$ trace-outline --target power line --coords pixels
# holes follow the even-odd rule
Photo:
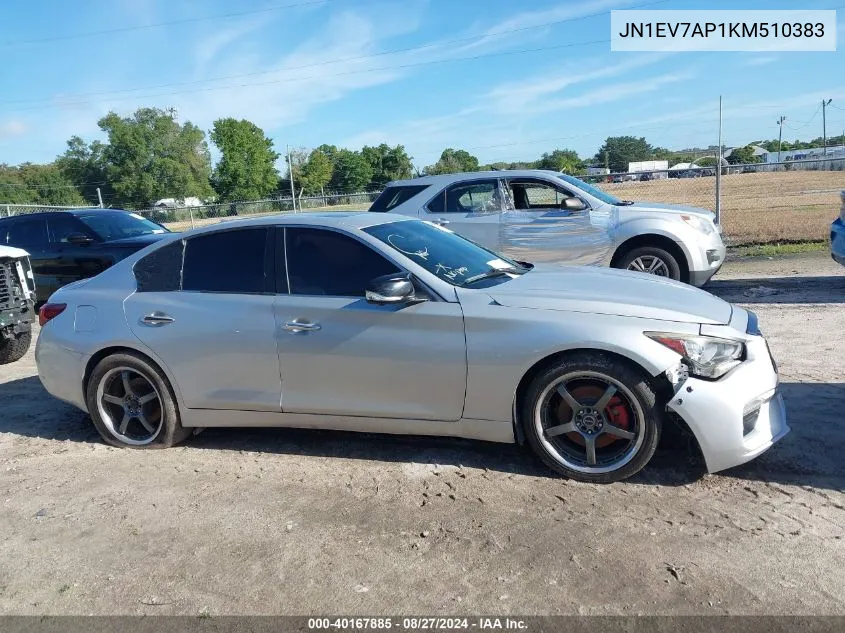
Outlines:
[[[436,42],[417,46],[393,49],[365,55],[339,58],[289,67],[280,67],[268,70],[219,76],[207,79],[168,83],[149,86],[63,95],[62,99],[117,94],[147,90],[155,90],[186,85],[193,85],[272,74],[284,71],[291,71],[353,61],[359,61],[394,54],[418,51],[433,48],[476,41],[568,23],[609,14],[608,10],[587,15],[553,21],[535,25],[487,33],[479,35]],[[36,103],[57,100],[52,97],[31,99],[3,100],[0,104]],[[670,0],[657,0],[632,6],[631,9],[640,8],[668,2]],[[603,44],[611,40],[602,40]]]
[[[821,103],[817,108],[812,117],[807,121],[797,127],[794,127],[787,124],[786,125],[790,130],[797,131],[808,126],[816,117],[821,109]]]
[[[218,15],[183,19],[136,26],[122,27],[64,35],[24,40],[17,40],[0,42],[0,47],[15,46],[28,44],[52,42],[111,34],[153,29],[163,27],[205,21],[209,21],[271,12],[285,9],[334,2],[338,0],[306,0],[301,2],[264,8]]]
[[[114,99],[111,101],[123,101],[156,97],[236,89],[310,80],[320,78],[344,76],[356,74],[397,70],[463,61],[469,61],[487,58],[530,53],[607,43],[612,40],[600,40],[518,50],[468,56],[374,68],[348,71],[325,75],[314,75],[302,77],[290,77],[260,82],[226,85],[139,95]],[[1,110],[5,112],[31,111],[39,109],[52,108],[58,106],[74,106],[95,103],[92,101],[70,101],[40,106]]]

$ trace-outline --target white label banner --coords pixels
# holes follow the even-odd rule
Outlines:
[[[618,51],[802,51],[836,51],[836,10],[616,10],[611,12],[611,51]]]

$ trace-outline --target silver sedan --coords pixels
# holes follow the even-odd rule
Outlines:
[[[35,351],[40,377],[49,393],[88,412],[104,440],[112,445],[140,448],[172,446],[202,427],[305,427],[386,433],[451,436],[528,445],[546,465],[564,475],[593,483],[627,478],[645,467],[656,449],[664,422],[671,416],[690,428],[711,472],[752,460],[788,432],[776,369],[754,314],[687,285],[645,274],[606,269],[549,267],[504,258],[434,224],[391,214],[314,213],[229,222],[165,238],[93,278],[62,287],[39,312],[43,328]]]

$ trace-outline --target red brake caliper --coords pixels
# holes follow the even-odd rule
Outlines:
[[[623,402],[618,396],[614,396],[609,402],[606,410],[610,423],[616,427],[628,430],[630,425],[630,417],[627,409]],[[604,434],[597,439],[596,446],[605,446],[620,439],[607,434]]]

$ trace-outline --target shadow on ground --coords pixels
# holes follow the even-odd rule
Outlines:
[[[242,450],[284,455],[300,455],[401,463],[424,463],[473,467],[537,477],[556,477],[534,459],[526,447],[440,437],[398,436],[297,429],[209,429],[187,440],[187,445],[198,450]],[[845,489],[845,467],[841,456],[845,454],[845,424],[841,415],[845,408],[845,383],[785,383],[780,385],[786,401],[792,433],[755,461],[721,473],[727,477],[840,490]],[[0,420],[0,432],[59,441],[98,442],[99,438],[87,415],[50,397],[35,376],[0,384],[0,400],[4,412]],[[692,483],[703,475],[704,467],[696,446],[672,425],[667,424],[661,446],[648,467],[630,481],[648,485],[676,486]]]
[[[738,279],[714,279],[704,286],[705,290],[726,300],[737,303],[778,304],[845,303],[845,276],[821,276],[807,277],[793,276],[791,277],[769,277]]]

